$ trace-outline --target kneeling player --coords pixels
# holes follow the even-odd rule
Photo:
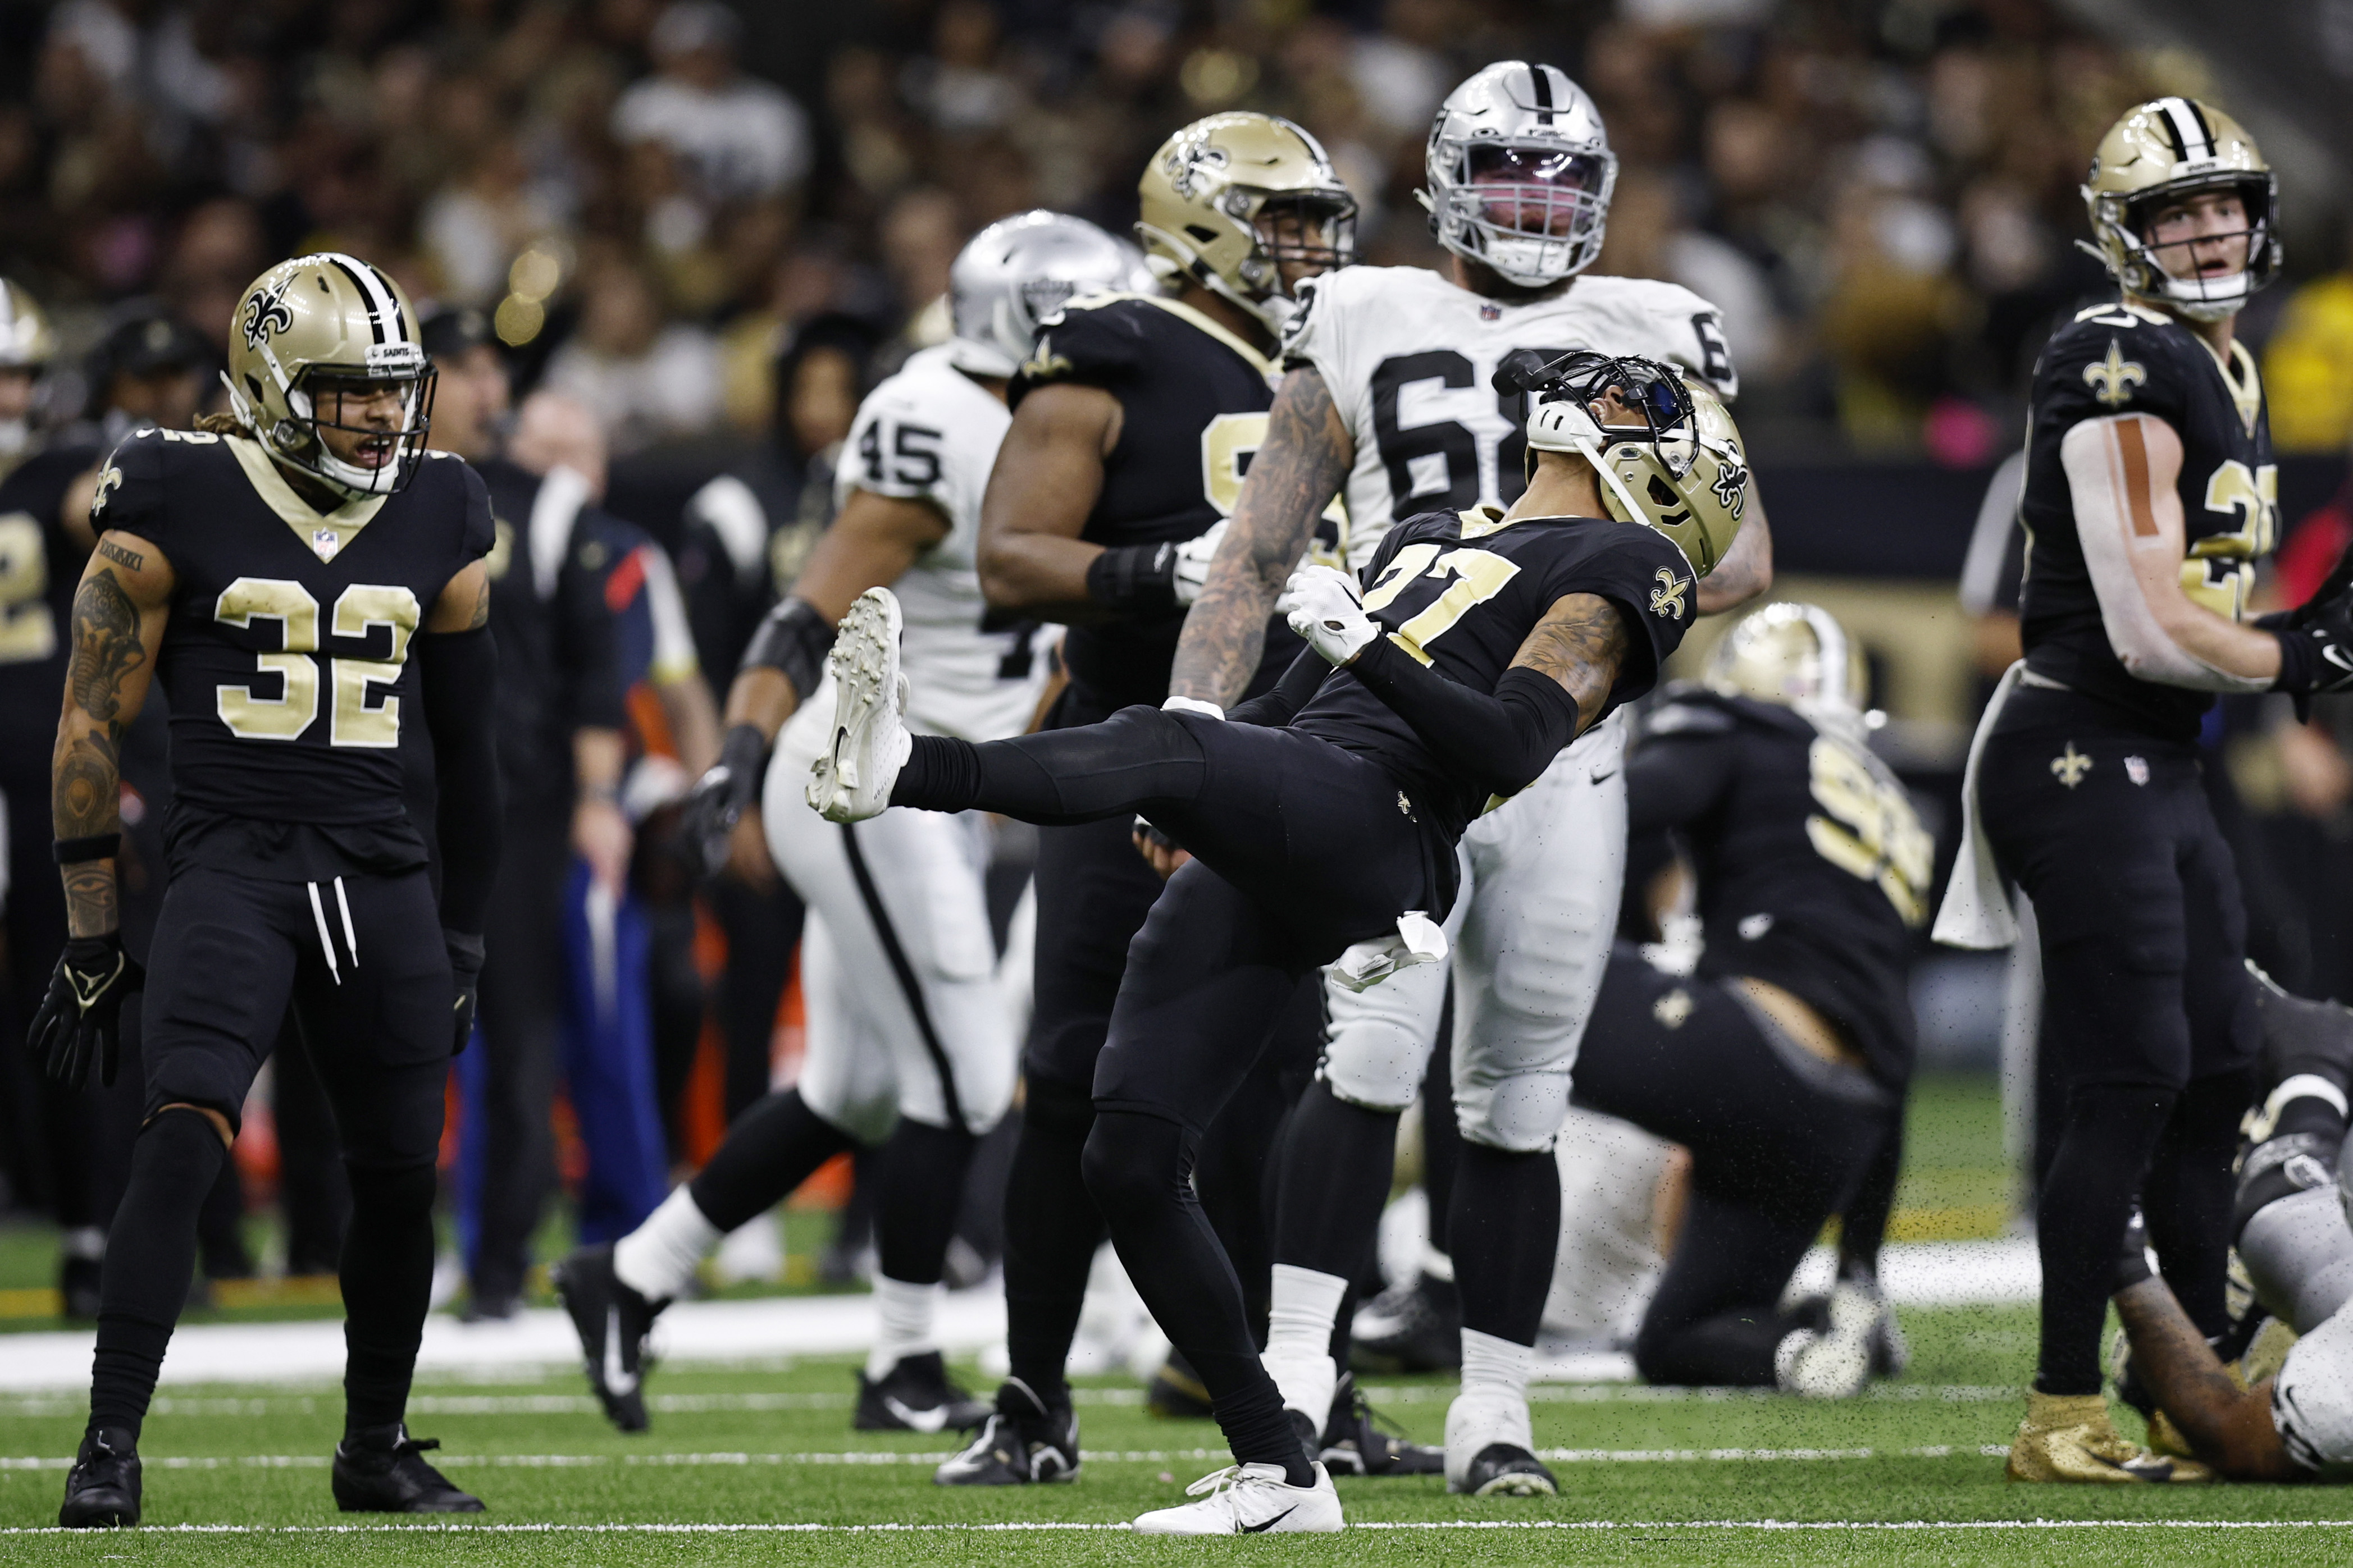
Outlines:
[[[280,263],[248,288],[231,327],[229,381],[235,421],[216,431],[142,431],[115,449],[100,477],[91,521],[102,532],[75,596],[72,658],[53,763],[53,810],[72,934],[31,1036],[55,1078],[83,1083],[96,1057],[111,1081],[124,997],[144,986],[145,1117],[103,1265],[90,1425],[67,1482],[61,1525],[136,1524],[141,1509],[137,1437],[192,1272],[196,1210],[227,1157],[248,1092],[291,1003],[305,1048],[332,1106],[353,1199],[340,1274],[347,1318],[346,1428],[332,1462],[332,1492],[343,1510],[452,1512],[482,1509],[427,1465],[402,1423],[434,1268],[433,1206],[448,1058],[469,1032],[501,816],[491,730],[496,660],[486,619],[492,520],[483,482],[459,459],[425,451],[433,378],[399,288],[368,263],[331,252]],[[145,977],[123,952],[117,908],[118,745],[159,673],[172,710],[168,884]],[[444,883],[436,907],[424,840],[403,806],[400,726],[420,709],[434,742]]]
[[[1636,1365],[1652,1384],[1774,1386],[1820,1398],[1853,1394],[1870,1374],[1883,1308],[1869,1273],[1858,1269],[1831,1293],[1826,1325],[1778,1309],[1788,1279],[1827,1217],[1846,1204],[1898,1122],[1915,1048],[1905,972],[1910,930],[1923,921],[1934,849],[1902,786],[1864,745],[1857,679],[1860,663],[1835,619],[1814,606],[1777,603],[1747,617],[1717,646],[1703,689],[1684,689],[1649,716],[1627,772],[1632,834],[1677,830],[1694,865],[1706,943],[1694,978],[1663,974],[1627,947],[1611,959],[1577,1066],[1576,1100],[1688,1147],[1694,1159],[1687,1221],[1635,1342]]]
[[[861,597],[830,658],[841,691],[831,749],[817,766],[809,796],[829,818],[854,822],[893,805],[1000,812],[1034,822],[1080,822],[1138,811],[1197,858],[1173,876],[1134,942],[1093,1087],[1097,1117],[1083,1154],[1086,1183],[1143,1297],[1207,1386],[1238,1464],[1196,1485],[1203,1501],[1142,1516],[1145,1532],[1212,1534],[1340,1529],[1338,1500],[1309,1449],[1314,1423],[1293,1424],[1256,1352],[1238,1284],[1187,1181],[1201,1132],[1264,1047],[1271,1021],[1304,975],[1338,958],[1361,980],[1443,953],[1430,917],[1443,917],[1456,892],[1455,845],[1475,815],[1527,785],[1577,733],[1649,688],[1684,629],[1697,561],[1721,559],[1746,500],[1747,473],[1730,419],[1712,396],[1655,363],[1577,353],[1536,377],[1527,434],[1535,472],[1512,510],[1425,514],[1393,530],[1369,568],[1365,591],[1331,567],[1295,574],[1283,608],[1309,646],[1273,691],[1224,716],[1202,702],[1124,709],[1103,723],[984,744],[908,734],[898,716],[897,606],[884,591]]]
[[[2188,1479],[2203,1479],[2209,1468],[2226,1479],[2273,1481],[2353,1479],[2353,1237],[2342,1158],[2353,1069],[2353,1015],[2341,1005],[2290,997],[2260,976],[2257,990],[2271,1090],[2253,1115],[2262,1139],[2242,1156],[2232,1234],[2258,1303],[2218,1349],[2200,1333],[2162,1278],[2150,1274],[2140,1227],[2132,1227],[2115,1303],[2130,1347],[2123,1394],[2151,1415],[2152,1447],[2177,1456],[2158,1458]],[[2298,1334],[2281,1363],[2274,1347],[2293,1336],[2253,1331],[2274,1318]]]

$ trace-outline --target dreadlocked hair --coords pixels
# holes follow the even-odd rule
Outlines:
[[[233,415],[226,412],[215,412],[197,415],[193,426],[196,431],[219,436],[237,436],[246,434],[245,425]]]

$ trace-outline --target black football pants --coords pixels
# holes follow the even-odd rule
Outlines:
[[[1350,943],[1393,932],[1399,913],[1416,908],[1440,919],[1453,893],[1451,846],[1418,814],[1402,813],[1397,783],[1373,762],[1310,735],[1134,707],[1099,723],[978,745],[919,736],[892,802],[924,809],[987,809],[1049,826],[1146,816],[1197,857],[1169,879],[1132,942],[1093,1083],[1094,1121],[1082,1156],[1085,1184],[1140,1294],[1205,1384],[1237,1459],[1299,1466],[1299,1447],[1258,1356],[1242,1287],[1202,1211],[1191,1180],[1205,1130],[1255,1065],[1297,989]]]

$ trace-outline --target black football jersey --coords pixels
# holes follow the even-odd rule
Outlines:
[[[1645,718],[1629,762],[1627,787],[1631,836],[1675,829],[1694,866],[1704,938],[1701,973],[1752,976],[1782,987],[1810,1004],[1847,1036],[1877,1079],[1899,1090],[1910,1076],[1915,1037],[1907,981],[1911,933],[1926,917],[1935,862],[1934,838],[1921,826],[1903,784],[1870,751],[1785,707],[1682,684]]]
[[[1397,645],[1445,678],[1481,692],[1492,692],[1535,625],[1560,597],[1576,593],[1592,594],[1618,605],[1635,632],[1631,649],[1601,715],[1648,692],[1694,616],[1694,577],[1681,552],[1664,535],[1640,524],[1598,519],[1528,518],[1504,522],[1497,510],[1423,513],[1392,528],[1365,574],[1364,607]],[[1495,800],[1430,751],[1409,724],[1345,668],[1335,669],[1295,717],[1293,726],[1377,759],[1454,837]]]
[[[0,479],[0,752],[45,774],[56,735],[69,647],[70,608],[86,552],[62,528],[59,510],[70,482],[98,460],[98,449],[79,446],[37,452]]]
[[[2084,420],[2130,413],[2154,414],[2174,427],[2184,445],[2184,460],[2178,485],[2189,551],[2180,579],[2191,600],[2234,620],[2243,616],[2254,578],[2254,560],[2273,550],[2277,535],[2276,479],[2263,391],[2253,355],[2235,339],[2227,367],[2194,331],[2169,318],[2135,305],[2113,304],[2088,308],[2053,336],[2036,366],[2021,518],[2030,538],[2021,606],[2023,641],[2030,669],[2115,706],[2152,734],[2184,740],[2193,737],[2212,694],[2139,679],[2126,671],[2107,638],[2074,522],[2071,486],[2062,462],[2061,444],[2070,427]]]
[[[400,739],[404,724],[420,721],[407,656],[414,635],[450,579],[491,548],[492,521],[483,482],[461,459],[435,452],[401,492],[318,512],[298,495],[259,444],[241,437],[150,429],[123,441],[106,460],[92,516],[100,531],[117,531],[153,542],[169,561],[176,581],[155,672],[170,707],[171,772],[177,802],[203,813],[275,825],[344,826],[405,821]]]
[[[1190,540],[1208,531],[1234,509],[1250,459],[1263,442],[1279,370],[1268,358],[1210,319],[1174,300],[1106,293],[1074,301],[1042,326],[1032,354],[1008,388],[1011,407],[1036,386],[1064,381],[1100,387],[1118,397],[1124,412],[1120,438],[1105,459],[1103,489],[1082,531],[1082,539],[1108,548]],[[1106,710],[1138,702],[1155,706],[1165,698],[1185,612],[1174,607],[1157,615],[1068,627],[1062,652],[1072,681]],[[1279,616],[1271,621],[1253,694],[1277,679],[1303,646]],[[1336,559],[1337,526],[1326,521],[1321,545]]]

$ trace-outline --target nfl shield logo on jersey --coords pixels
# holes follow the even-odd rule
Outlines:
[[[2124,759],[2126,771],[2131,783],[2137,786],[2144,786],[2149,782],[2150,773],[2148,764],[2145,758],[2131,754]]]
[[[1479,308],[1479,313],[1482,320],[1487,321],[1494,321],[1500,320],[1502,310],[1500,305],[1491,302],[1482,302]]]
[[[332,561],[340,549],[340,537],[334,530],[330,528],[321,528],[313,531],[311,540],[314,551],[322,562]]]

